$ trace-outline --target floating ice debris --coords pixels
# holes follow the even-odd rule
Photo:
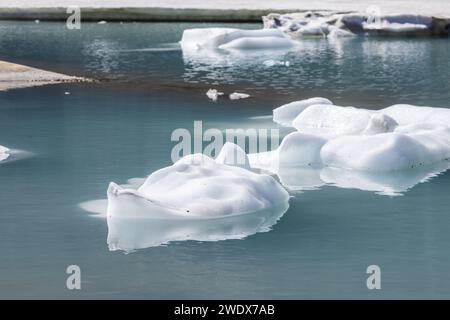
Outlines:
[[[292,121],[305,109],[311,105],[318,104],[333,104],[330,100],[323,98],[311,98],[305,100],[297,101],[286,104],[273,110],[273,119],[275,122],[285,126],[292,126]]]
[[[5,160],[10,156],[10,151],[9,149],[5,147],[0,145],[0,161]]]
[[[40,20],[37,19],[36,18],[35,23],[40,23]]]
[[[245,99],[250,97],[250,95],[249,94],[234,92],[229,95],[229,99],[232,100]]]
[[[298,131],[286,136],[277,150],[258,154],[249,155],[250,166],[268,170],[274,172],[285,166],[323,166],[364,171],[396,171],[409,169],[450,160],[450,109],[412,106],[408,105],[396,105],[377,111],[351,107],[342,107],[329,104],[310,104],[310,100],[305,100],[283,106],[274,110],[274,120],[285,125],[294,126]],[[289,121],[294,115],[294,110],[300,112],[290,125]]]
[[[218,219],[130,219],[119,217],[112,217],[108,216],[107,220],[108,226],[108,234],[107,243],[111,251],[120,250],[127,252],[131,252],[135,250],[163,245],[176,241],[183,241],[192,240],[205,242],[206,241],[217,241],[233,239],[241,239],[260,232],[268,232],[272,228],[288,209],[288,203],[284,202],[274,207],[247,214],[239,215],[233,215]]]
[[[107,24],[107,21],[101,20],[103,21],[99,21],[98,24]]]
[[[271,60],[266,60],[263,62],[264,66],[268,67],[279,66],[284,66],[288,67],[290,66],[290,62],[288,61],[280,61],[269,59]]]
[[[223,92],[219,92],[218,90],[214,89],[209,89],[206,94],[208,98],[214,101],[217,101],[218,97],[219,96],[220,96],[224,94]]]
[[[195,154],[184,157],[171,166],[159,170],[151,174],[138,189],[126,189],[114,183],[110,183],[108,190],[108,217],[143,217],[157,219],[199,219],[224,217],[265,210],[288,201],[289,195],[271,176],[263,174],[257,174],[239,167],[222,164],[202,154]]]
[[[66,95],[70,95],[70,93],[71,92],[67,91],[63,93]]]

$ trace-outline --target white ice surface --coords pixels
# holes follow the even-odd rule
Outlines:
[[[245,93],[234,92],[230,94],[229,97],[230,100],[234,100],[245,99],[250,97],[250,95]]]
[[[283,105],[273,110],[273,120],[278,123],[284,126],[292,126],[292,121],[305,109],[311,105],[316,104],[333,104],[330,100],[323,98],[319,98],[315,97],[317,98],[312,98],[304,100],[296,101]]]
[[[219,154],[215,160],[217,163],[241,167],[249,170],[251,169],[249,163],[248,157],[244,150],[234,143],[226,142],[223,146]]]

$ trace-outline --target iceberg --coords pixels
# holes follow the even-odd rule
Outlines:
[[[283,48],[293,47],[296,43],[286,35],[282,30],[273,29],[248,30],[229,28],[198,28],[184,30],[180,43],[183,52],[197,52],[205,50],[215,50],[219,49],[228,50],[245,50]]]
[[[229,97],[230,100],[236,100],[249,98],[250,96],[249,94],[243,93],[234,92],[230,94]]]
[[[219,92],[218,90],[214,89],[209,89],[206,93],[207,97],[213,101],[217,101],[218,97],[224,94],[223,92]]]
[[[138,189],[124,188],[112,182],[110,184],[107,192],[108,200],[107,217],[143,217],[157,219],[198,219],[226,217],[265,210],[283,203],[288,202],[289,195],[275,179],[268,175],[255,173],[240,167],[227,165],[214,160],[202,154],[195,154],[184,157],[171,166],[159,170],[151,174]]]
[[[0,161],[6,160],[10,155],[10,151],[9,149],[5,147],[0,145]]]
[[[250,166],[278,174],[283,168],[296,167],[326,167],[365,172],[385,172],[402,171],[449,161],[450,157],[450,109],[414,106],[410,105],[396,105],[375,111],[359,108],[335,106],[331,102],[315,104],[311,103],[322,98],[312,98],[281,106],[273,111],[275,122],[294,127],[297,131],[287,135],[276,150],[249,155]]]

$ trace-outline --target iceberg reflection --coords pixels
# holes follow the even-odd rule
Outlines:
[[[331,185],[339,188],[352,189],[356,189],[373,192],[380,195],[395,196],[400,196],[411,189],[418,184],[426,182],[450,169],[450,161],[445,161],[431,165],[418,167],[413,169],[407,170],[387,172],[375,172],[351,170],[332,167],[315,168],[295,167],[281,167],[277,172],[281,184],[291,191],[301,191],[314,190],[326,185]]]
[[[126,252],[130,252],[139,249],[164,245],[170,242],[191,240],[200,241],[216,241],[232,239],[241,239],[259,232],[266,232],[270,230],[284,214],[289,207],[288,203],[283,203],[275,207],[258,211],[251,213],[222,217],[214,219],[209,218],[205,219],[163,219],[145,218],[131,219],[118,216],[107,216],[108,232],[107,243],[111,251],[122,250]]]

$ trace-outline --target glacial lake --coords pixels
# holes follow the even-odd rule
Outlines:
[[[441,167],[405,176],[352,177],[350,185],[338,180],[311,188],[290,191],[289,209],[267,230],[239,239],[216,241],[176,241],[131,252],[110,251],[107,242],[108,226],[105,218],[85,211],[79,204],[106,197],[108,182],[126,183],[132,177],[143,177],[171,163],[171,133],[178,128],[193,130],[194,121],[201,120],[205,128],[279,128],[268,116],[278,106],[296,100],[317,96],[325,97],[337,104],[379,109],[398,103],[444,107],[450,107],[450,40],[441,38],[394,38],[360,37],[330,41],[319,39],[304,40],[299,48],[289,51],[276,50],[244,54],[219,54],[215,56],[184,56],[178,44],[184,28],[227,26],[245,28],[260,28],[258,24],[160,23],[83,23],[81,30],[68,30],[63,23],[0,22],[0,59],[69,74],[88,76],[101,81],[93,83],[62,84],[0,92],[0,144],[19,151],[0,164],[0,298],[64,298],[208,299],[395,298],[448,298],[450,294],[450,172]],[[205,94],[209,88],[250,93],[253,98],[233,101],[222,99],[212,103]],[[82,290],[66,290],[66,267],[77,264],[81,268]],[[382,290],[367,290],[368,265],[380,265]],[[302,185],[311,176],[301,172],[288,172],[282,181],[292,186]],[[270,65],[270,61],[289,61],[289,65]],[[145,233],[144,224],[129,231]],[[441,171],[437,176],[429,177],[430,173]]]

